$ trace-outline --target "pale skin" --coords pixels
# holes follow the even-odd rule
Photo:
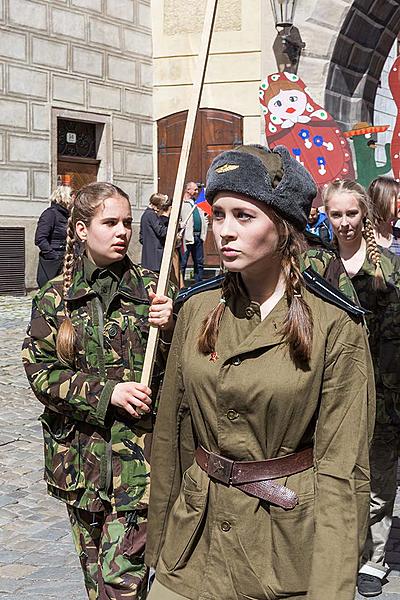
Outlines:
[[[100,267],[106,267],[124,258],[127,252],[132,233],[132,220],[130,203],[127,199],[120,196],[113,196],[106,199],[103,204],[98,207],[89,225],[80,220],[76,224],[76,233],[79,239],[84,243],[87,257],[95,264]],[[137,418],[151,411],[151,389],[144,384],[133,382],[124,382],[116,384],[110,401],[112,405],[123,409],[133,417]],[[149,321],[150,325],[161,328],[169,337],[173,329],[172,300],[166,296],[162,295],[157,296],[154,292],[150,292],[151,305],[149,312]]]
[[[332,225],[333,231],[338,241],[340,257],[344,265],[349,276],[352,277],[360,270],[365,260],[366,254],[366,244],[363,234],[363,220],[365,217],[365,210],[360,204],[357,198],[350,192],[338,192],[332,194],[328,199],[326,205],[326,212]]]
[[[233,192],[221,192],[216,195],[213,205],[213,232],[217,248],[222,262],[227,269],[232,272],[239,272],[248,292],[250,299],[260,304],[261,319],[264,319],[271,311],[285,292],[285,284],[283,275],[281,258],[278,252],[280,237],[276,218],[272,210],[261,202]]]

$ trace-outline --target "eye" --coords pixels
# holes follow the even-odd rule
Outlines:
[[[244,221],[248,221],[252,219],[253,217],[253,216],[243,211],[239,211],[237,214],[237,218],[240,220]]]
[[[298,99],[298,97],[296,96],[290,96],[289,98],[290,102],[296,102]]]
[[[219,220],[223,218],[224,216],[224,215],[223,211],[222,211],[217,208],[213,208],[212,215],[213,220]]]
[[[335,212],[331,212],[329,215],[330,218],[332,218],[336,219],[341,217],[341,213]]]
[[[130,218],[125,220],[124,221],[123,223],[125,227],[130,228],[132,225],[133,220],[134,219]]]
[[[278,107],[281,107],[282,105],[282,101],[278,100],[274,102],[274,105]]]

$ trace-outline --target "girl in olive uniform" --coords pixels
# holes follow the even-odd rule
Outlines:
[[[358,581],[358,592],[366,597],[379,595],[382,590],[382,581],[388,570],[385,558],[386,546],[390,532],[397,482],[397,465],[400,446],[400,375],[399,371],[400,349],[400,258],[386,248],[378,247],[372,222],[369,199],[363,187],[354,181],[335,181],[324,190],[324,200],[327,213],[332,225],[340,257],[351,279],[361,305],[369,311],[366,316],[369,333],[369,342],[374,366],[376,393],[376,425],[370,455],[371,479],[370,528]],[[395,195],[392,190],[391,203],[395,202]]]
[[[316,600],[353,600],[359,560],[367,531],[369,492],[368,445],[374,421],[374,395],[372,373],[364,323],[306,289],[299,264],[305,226],[316,187],[309,173],[281,146],[272,152],[260,146],[244,146],[215,157],[207,175],[206,196],[212,206],[214,239],[227,272],[222,288],[190,297],[179,313],[163,385],[152,450],[152,486],[150,500],[147,563],[157,569],[148,600],[274,600],[280,598]]]
[[[89,600],[135,600],[146,596],[146,568],[143,561],[149,478],[149,466],[144,457],[143,433],[151,429],[151,389],[140,383],[140,379],[149,324],[163,328],[163,339],[167,342],[172,323],[172,301],[164,296],[156,297],[153,290],[157,280],[154,274],[132,264],[126,255],[132,231],[131,209],[128,196],[120,189],[108,183],[93,183],[81,189],[76,195],[71,210],[63,275],[50,281],[33,299],[32,318],[23,349],[23,361],[32,390],[45,407],[42,417],[45,451],[45,476],[49,494],[66,503],[76,548],[80,558]]]

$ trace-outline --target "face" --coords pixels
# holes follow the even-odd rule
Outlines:
[[[97,266],[102,267],[107,266],[117,261],[121,260],[125,257],[132,234],[132,223],[131,208],[127,199],[120,196],[113,196],[106,199],[103,205],[98,207],[88,227],[82,221],[78,221],[76,225],[76,232],[80,240],[85,241],[85,248],[87,255]]]
[[[312,207],[309,214],[308,223],[311,225],[315,224],[317,222],[319,214],[318,209],[314,207]]]
[[[304,113],[307,103],[307,98],[305,93],[299,90],[281,90],[278,95],[274,96],[268,103],[268,110],[274,115],[284,120],[300,116]]]
[[[243,195],[227,192],[220,192],[215,198],[212,209],[213,217],[212,225],[214,237],[219,254],[224,265],[229,271],[238,272],[255,276],[263,274],[272,260],[276,260],[277,256],[276,252],[279,242],[279,235],[278,228],[273,219],[274,213],[260,201],[250,199]]]
[[[190,182],[187,186],[186,188],[186,192],[188,193],[191,198],[196,198],[199,192],[198,187],[194,182]]]
[[[349,192],[339,192],[333,194],[329,199],[326,211],[329,219],[332,225],[333,231],[339,242],[345,243],[357,240],[361,240],[362,235],[364,212],[357,199],[354,195]]]

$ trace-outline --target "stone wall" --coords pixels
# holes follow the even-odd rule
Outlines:
[[[261,126],[258,97],[258,88],[261,76],[261,11],[266,3],[259,0],[221,0],[218,4],[215,27],[213,35],[201,103],[202,108],[212,108],[234,112],[243,116],[244,142],[256,142],[260,140]],[[196,68],[206,3],[192,0],[152,0],[153,41],[154,49],[154,120],[188,109],[190,103],[192,86]]]
[[[111,115],[112,163],[107,170],[116,184],[124,188],[131,196],[136,222],[153,187],[152,146],[152,80],[150,0],[1,0],[0,5],[0,224],[5,227],[23,223],[26,228],[27,286],[34,286],[36,251],[33,245],[33,233],[37,218],[47,205],[49,193],[54,182],[50,179],[52,154],[51,109],[55,107],[89,113]]]

